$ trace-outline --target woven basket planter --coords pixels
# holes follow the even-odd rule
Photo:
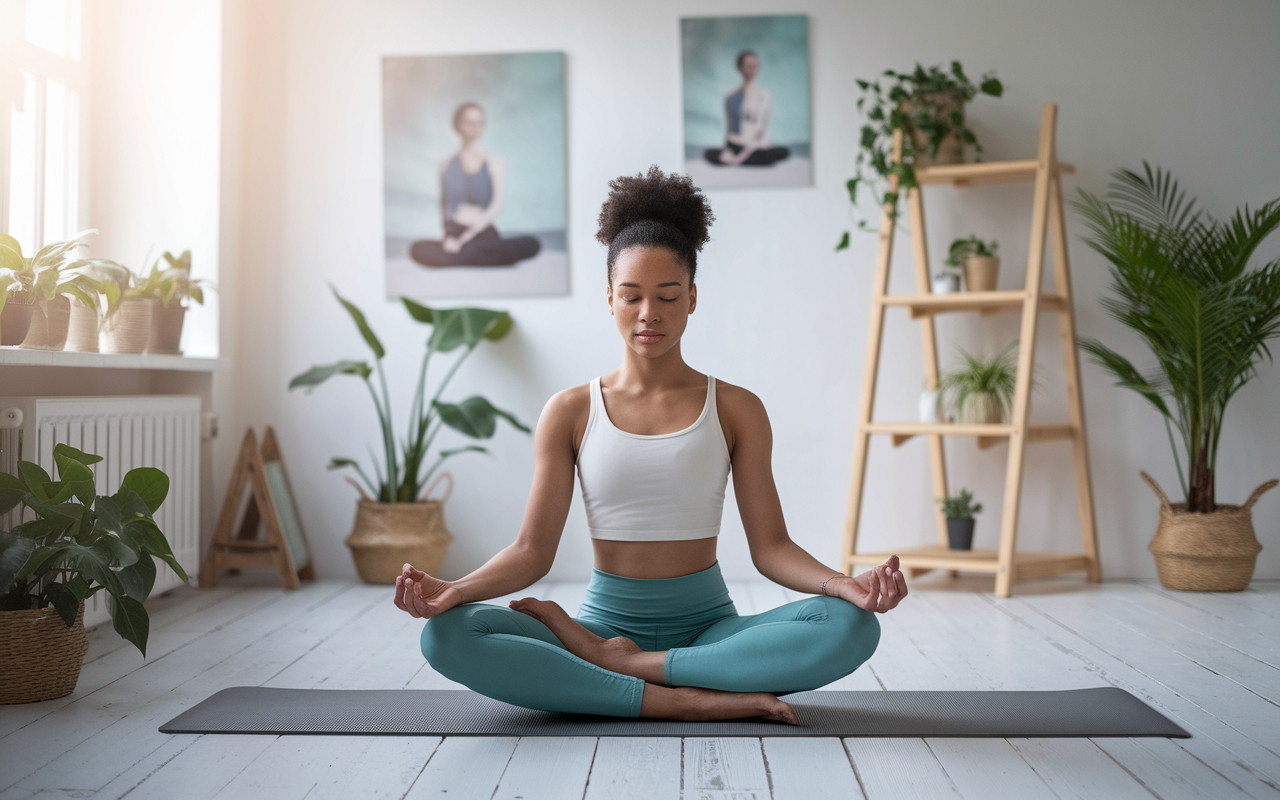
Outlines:
[[[936,155],[930,155],[931,150],[927,133],[917,130],[913,126],[911,130],[912,142],[916,152],[914,163],[916,167],[925,167],[939,165],[958,164],[963,162],[963,143],[954,132],[944,137],[940,144]],[[963,121],[966,102],[963,94],[956,92],[927,92],[919,93],[901,105],[901,110],[913,117],[920,115],[923,105],[936,109],[936,116],[947,118],[954,112],[959,112]]]
[[[53,608],[0,612],[0,703],[6,704],[36,702],[65,696],[74,691],[88,646],[83,620],[84,604],[82,600],[74,625],[69,629]]]
[[[353,530],[345,542],[351,550],[360,579],[371,584],[394,584],[406,562],[430,575],[437,576],[449,544],[453,539],[444,524],[443,506],[453,488],[453,478],[447,473],[442,474],[422,495],[428,496],[441,478],[449,477],[449,489],[441,499],[391,503],[375,501],[366,496],[359,500]]]
[[[68,351],[79,352],[98,352],[99,342],[99,320],[97,308],[84,305],[79,299],[73,299],[70,304],[67,337],[63,349]]]
[[[186,308],[176,302],[168,307],[158,304],[154,307],[149,337],[146,352],[152,354],[162,354],[181,355],[180,343]]]
[[[1274,478],[1256,488],[1242,506],[1219,504],[1216,511],[1209,513],[1187,512],[1185,503],[1172,504],[1154,479],[1142,471],[1141,476],[1160,499],[1160,519],[1156,534],[1147,547],[1155,556],[1159,578],[1163,586],[1173,590],[1215,592],[1241,591],[1249,585],[1254,571],[1257,555],[1262,549],[1252,526],[1251,509],[1261,495],[1280,483]]]
[[[966,291],[993,291],[997,288],[1000,260],[997,256],[971,256],[965,258],[963,264]]]
[[[38,305],[33,307],[31,322],[26,336],[20,346],[26,349],[33,349],[57,351],[62,350],[67,339],[71,308],[70,299],[65,295],[59,295],[47,303],[47,308],[41,309]]]
[[[149,340],[154,307],[159,303],[153,299],[129,299],[122,301],[103,318],[100,334],[100,350],[105,353],[143,353]]]
[[[15,346],[21,344],[27,335],[30,327],[34,306],[25,302],[25,293],[14,293],[9,296],[4,307],[0,312],[0,346]]]

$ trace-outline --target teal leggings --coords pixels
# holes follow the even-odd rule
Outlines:
[[[701,572],[670,579],[634,579],[595,570],[576,621],[603,638],[627,637],[646,651],[666,651],[664,683],[674,687],[689,686],[739,692],[762,691],[779,694],[815,689],[850,674],[872,656],[880,637],[876,616],[841,599],[814,595],[754,616],[738,616],[717,565]],[[569,653],[555,635],[538,620],[507,608],[482,603],[456,607],[428,621],[420,637],[423,654],[437,672],[482,694],[514,705],[541,710],[638,718],[645,681],[599,668]]]

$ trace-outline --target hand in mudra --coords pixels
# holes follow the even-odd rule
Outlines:
[[[899,559],[896,555],[890,557],[885,563],[859,575],[830,581],[827,586],[827,593],[844,599],[865,610],[879,613],[883,613],[897,606],[908,593],[904,576],[900,569]]]
[[[416,569],[406,562],[403,566],[401,575],[397,577],[394,599],[395,605],[416,618],[430,618],[440,614],[457,604],[451,584]]]

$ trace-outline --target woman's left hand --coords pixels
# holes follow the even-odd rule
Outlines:
[[[836,579],[829,582],[827,586],[827,594],[842,598],[865,610],[879,613],[883,613],[897,606],[908,593],[904,576],[899,567],[899,560],[896,555],[890,557],[885,563],[857,576]]]

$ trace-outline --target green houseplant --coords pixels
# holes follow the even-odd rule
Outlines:
[[[1155,358],[1156,368],[1144,374],[1125,356],[1094,338],[1081,338],[1080,346],[1117,378],[1117,385],[1136,391],[1163,416],[1185,502],[1173,505],[1150,477],[1142,473],[1161,500],[1161,523],[1151,544],[1162,583],[1171,588],[1224,591],[1246,588],[1260,549],[1251,522],[1251,505],[1276,482],[1262,484],[1241,507],[1217,503],[1215,484],[1218,448],[1226,407],[1236,392],[1255,376],[1263,357],[1270,358],[1267,342],[1280,332],[1280,258],[1250,268],[1258,247],[1280,226],[1280,197],[1253,209],[1238,209],[1226,220],[1217,220],[1189,199],[1169,173],[1144,163],[1143,173],[1119,169],[1103,197],[1081,191],[1073,203],[1090,229],[1086,243],[1109,261],[1112,293],[1101,300],[1105,313],[1136,332]]]
[[[971,144],[979,154],[983,149],[965,120],[965,104],[980,94],[1001,98],[1004,88],[993,72],[984,74],[976,85],[969,79],[958,61],[952,61],[948,72],[940,66],[924,67],[917,62],[914,71],[902,73],[886,69],[878,79],[856,81],[862,93],[855,106],[867,119],[860,131],[855,176],[846,182],[850,200],[857,207],[859,192],[864,186],[870,191],[877,205],[890,204],[892,213],[898,212],[896,202],[901,192],[918,187],[914,169],[933,164],[961,162],[964,144]],[[890,192],[878,188],[893,175],[898,178],[897,191]],[[898,132],[902,133],[901,158],[894,158],[894,139]],[[836,248],[840,251],[849,245],[849,234],[846,230]],[[858,221],[858,228],[867,229],[867,219]]]
[[[70,240],[48,244],[32,256],[24,256],[20,243],[11,236],[0,234],[0,322],[3,326],[2,344],[18,344],[31,349],[61,349],[66,339],[71,310],[71,297],[96,311],[99,294],[111,292],[110,281],[104,279],[105,270],[118,266],[108,260],[77,257],[77,251],[85,245],[85,238],[96,231],[87,229]],[[3,314],[8,299],[16,302],[7,320]]]
[[[963,268],[966,291],[990,291],[995,289],[997,285],[999,267],[998,242],[994,240],[987,242],[974,235],[967,238],[958,238],[952,241],[945,263],[949,266]]]
[[[184,582],[188,578],[152,517],[168,494],[169,478],[158,468],[130,469],[113,495],[97,495],[91,465],[103,459],[59,443],[54,449],[56,481],[34,462],[19,461],[19,477],[0,472],[0,515],[23,503],[36,518],[0,534],[0,634],[25,650],[20,656],[0,662],[0,702],[27,702],[63,696],[74,690],[86,644],[83,623],[84,600],[105,589],[111,597],[110,610],[115,630],[145,655],[150,619],[143,604],[155,582],[157,557],[170,566]]]
[[[962,366],[946,372],[939,381],[939,390],[948,398],[950,406],[955,409],[958,421],[964,423],[1006,423],[1011,415],[1017,373],[1016,342],[995,354],[987,356],[976,356],[957,346],[957,352],[963,362]]]
[[[984,509],[981,503],[973,503],[973,493],[966,488],[961,488],[958,495],[936,499],[947,522],[948,543],[951,550],[971,550],[976,515]]]
[[[213,283],[204,279],[192,279],[191,274],[191,251],[187,250],[177,257],[167,250],[161,257],[168,266],[162,270],[159,265],[159,260],[153,265],[147,279],[139,289],[139,295],[158,301],[153,307],[149,339],[146,346],[146,352],[157,354],[181,354],[180,344],[186,309],[191,301],[203,305],[205,288],[216,289]]]
[[[404,438],[397,442],[388,387],[383,364],[386,351],[362,311],[331,288],[335,296],[348,313],[374,356],[373,366],[364,361],[345,360],[313,368],[293,378],[288,388],[310,391],[337,374],[359,377],[365,384],[376,408],[381,434],[381,452],[373,458],[373,479],[353,458],[333,458],[329,469],[353,468],[362,483],[354,483],[361,493],[354,530],[347,543],[352,548],[361,577],[370,583],[393,583],[404,562],[411,561],[430,574],[437,570],[451,538],[443,527],[442,501],[425,501],[433,484],[428,483],[448,459],[465,452],[488,452],[475,443],[439,451],[428,467],[427,460],[437,437],[445,427],[479,441],[494,436],[499,418],[528,434],[531,430],[510,413],[493,406],[487,399],[476,394],[455,404],[440,399],[459,368],[483,341],[500,341],[513,326],[509,313],[476,308],[433,309],[404,298],[403,302],[413,320],[432,326],[418,373]],[[458,351],[455,358],[432,392],[428,392],[428,367],[434,355]]]

